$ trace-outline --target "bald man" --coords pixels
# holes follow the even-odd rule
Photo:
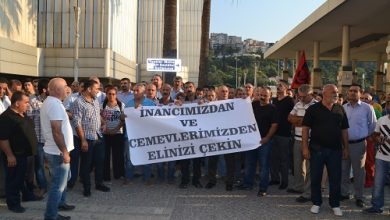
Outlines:
[[[72,210],[76,207],[74,206],[66,204],[66,191],[67,181],[70,174],[70,157],[69,152],[74,149],[73,140],[73,134],[68,115],[62,103],[66,96],[66,89],[67,85],[64,79],[60,78],[54,78],[48,83],[49,95],[43,103],[40,114],[43,133],[45,141],[44,150],[46,159],[47,159],[52,180],[47,201],[46,210],[44,216],[45,219],[70,219],[70,216],[63,216],[58,214],[58,210],[67,211]]]
[[[348,150],[349,146],[348,139],[348,129],[349,127],[347,115],[342,105],[337,104],[338,96],[338,90],[335,85],[329,84],[324,86],[323,91],[323,97],[322,101],[312,105],[308,108],[303,119],[302,128],[302,151],[304,159],[310,160],[311,176],[311,198],[313,205],[310,210],[312,214],[318,214],[322,203],[321,186],[321,182],[324,165],[327,168],[329,181],[329,203],[333,211],[335,216],[342,216],[342,212],[340,208],[342,160],[348,157]],[[309,141],[309,129],[310,131],[310,144]]]

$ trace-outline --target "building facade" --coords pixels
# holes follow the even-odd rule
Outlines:
[[[125,77],[130,78],[132,82],[141,81],[149,81],[152,75],[157,72],[146,72],[146,58],[162,58],[164,23],[164,0],[38,0],[20,0],[6,1],[0,1],[0,19],[0,73],[12,75],[9,77],[22,78],[26,76],[37,77],[52,77],[56,76],[65,77],[71,80],[74,76],[74,48],[76,35],[75,30],[75,6],[80,8],[79,23],[79,56],[78,63],[79,69],[78,78],[95,75],[104,79],[119,79]],[[182,62],[182,71],[177,73],[186,81],[198,82],[201,30],[201,21],[203,1],[199,0],[178,0],[177,56]]]
[[[200,44],[201,34],[201,21],[203,1],[199,0],[178,0],[177,3],[178,12],[177,37],[177,58],[181,59],[182,67],[182,71],[178,72],[177,75],[182,76],[185,81],[189,80],[197,84],[198,80],[199,72]],[[138,38],[137,42],[138,50],[137,60],[140,73],[139,81],[150,81],[152,75],[161,72],[148,72],[146,69],[146,62],[147,58],[162,58],[163,51],[164,17],[164,0],[139,0],[138,29]]]
[[[110,78],[119,79],[125,77],[129,77],[134,82],[136,78],[136,36],[137,0],[124,1],[106,0],[84,0],[52,1],[38,0],[38,44],[40,60],[39,64],[40,76],[54,77],[52,76],[73,77],[73,63],[75,39],[75,6],[80,7],[79,26],[79,77],[87,77],[93,75],[104,78]]]
[[[38,70],[37,66],[38,60],[37,49],[36,45],[37,41],[37,9],[38,5],[37,1],[31,0],[15,0],[11,1],[0,1],[0,60],[0,73],[5,74],[13,74],[29,76],[38,76]]]

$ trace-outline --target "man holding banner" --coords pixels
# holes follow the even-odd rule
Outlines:
[[[133,87],[134,93],[134,99],[131,99],[126,105],[126,107],[129,107],[140,108],[144,106],[155,106],[155,103],[144,96],[145,90],[145,86],[142,84],[138,84]],[[134,172],[134,166],[132,162],[131,160],[130,162],[130,155],[127,146],[125,148],[125,168],[126,176],[127,180],[131,180],[133,178]],[[143,167],[143,172],[144,180],[146,184],[150,184],[151,172],[151,167],[150,165],[146,165],[144,166]],[[128,124],[126,120],[126,129],[127,129],[131,130],[130,126],[134,128],[135,127],[139,128],[138,127],[136,123],[132,122]]]
[[[232,191],[233,187],[234,176],[235,168],[235,155],[233,154],[224,154],[224,157],[227,168],[226,181],[226,190],[228,191]],[[208,175],[209,181],[206,186],[207,189],[213,188],[216,184],[217,180],[216,177],[218,160],[219,156],[212,156],[207,159],[209,159],[208,168]],[[218,92],[217,95],[219,100],[228,100],[229,91],[228,87],[227,87],[223,85],[218,88]]]
[[[250,190],[252,189],[257,165],[257,161],[259,161],[260,167],[260,180],[259,187],[258,196],[265,196],[268,188],[269,182],[269,164],[270,154],[272,147],[272,140],[273,136],[277,129],[278,114],[276,108],[273,104],[270,104],[271,92],[270,87],[264,87],[256,90],[259,94],[259,101],[252,102],[252,105],[254,113],[262,138],[260,142],[261,146],[253,150],[247,151],[245,155],[245,175],[243,184],[238,188],[244,190]]]
[[[193,173],[192,182],[193,186],[197,188],[203,188],[202,184],[200,183],[201,173],[201,158],[196,158],[192,159],[182,160],[180,162],[181,167],[182,179],[179,188],[187,188],[189,181],[190,175],[190,171],[189,171],[191,160],[192,162]],[[198,103],[198,99],[196,99],[196,88],[194,83],[192,82],[187,82],[185,85],[186,98],[185,99],[185,104],[194,103]]]
[[[253,112],[250,99],[221,100],[200,105],[195,103],[195,88],[193,82],[187,85],[187,102],[192,102],[181,106],[175,105],[161,106],[157,107],[153,106],[142,106],[142,108],[125,108],[127,131],[129,139],[129,143],[131,163],[135,165],[140,165],[165,162],[170,161],[181,160],[182,174],[183,175],[181,185],[187,187],[189,180],[189,160],[195,158],[199,163],[195,163],[192,183],[199,183],[200,176],[200,158],[205,157],[232,153],[251,150],[257,148],[261,139],[258,127]],[[228,184],[232,183],[232,179],[228,179]],[[226,87],[226,98],[228,94],[228,90]],[[234,168],[230,173],[234,174]]]

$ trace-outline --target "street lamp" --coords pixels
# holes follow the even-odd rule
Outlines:
[[[80,7],[74,6],[75,22],[75,35],[74,54],[74,59],[73,63],[74,63],[73,67],[74,77],[74,81],[78,81],[79,69],[79,30],[80,11]]]
[[[237,66],[237,59],[238,61],[237,56],[236,54],[235,59],[235,88],[238,88],[238,81]]]

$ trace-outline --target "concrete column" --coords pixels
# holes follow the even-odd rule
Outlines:
[[[289,74],[288,65],[288,58],[284,58],[283,69],[283,73],[282,75],[284,81],[285,79],[288,83]]]
[[[342,53],[341,66],[339,70],[338,77],[338,85],[339,93],[346,95],[347,92],[349,88],[352,83],[353,78],[352,74],[352,70],[350,54],[350,27],[347,25],[343,25],[342,30]]]
[[[357,84],[358,84],[358,76],[356,71],[357,61],[356,59],[353,59],[351,63],[352,71],[352,83]]]
[[[385,76],[382,68],[383,66],[382,55],[384,54],[380,53],[378,55],[376,66],[376,72],[374,78],[374,90],[375,94],[379,96],[379,97],[384,94],[383,86],[384,76]]]
[[[389,34],[388,39],[389,39],[388,44],[386,48],[387,58],[388,65],[387,66],[387,73],[385,79],[386,77],[386,82],[384,83],[385,85],[385,93],[388,94],[390,93],[390,75],[389,70],[390,54],[390,36]]]
[[[319,62],[320,46],[320,42],[318,41],[314,41],[313,61],[313,69],[311,79],[311,85],[314,91],[318,91],[322,89],[322,84],[323,84],[321,76],[321,70],[319,67]]]
[[[300,57],[300,51],[296,51],[295,60],[294,73],[296,69],[297,69]]]

